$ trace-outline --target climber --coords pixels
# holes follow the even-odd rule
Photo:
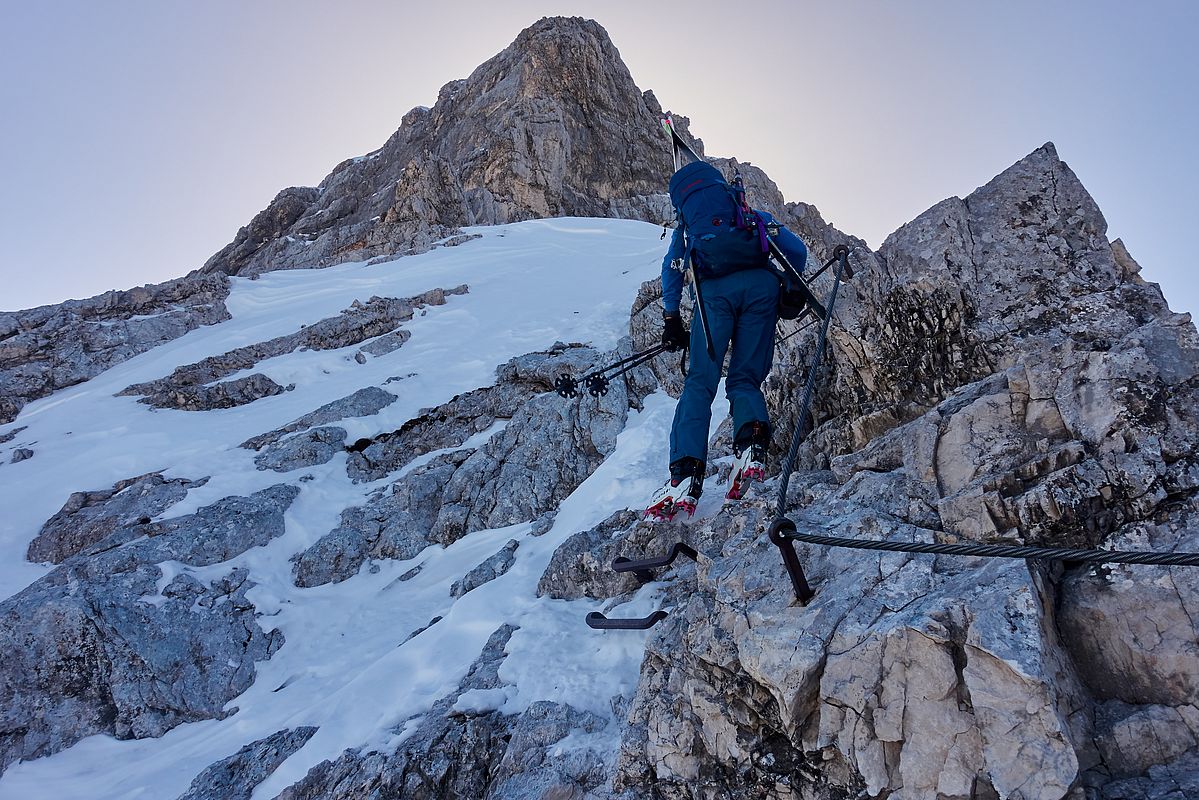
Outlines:
[[[690,346],[689,370],[674,416],[669,445],[670,480],[654,494],[645,512],[648,517],[671,520],[681,509],[693,514],[703,486],[711,411],[726,353],[731,348],[725,390],[730,403],[737,463],[728,497],[738,500],[748,480],[762,480],[771,427],[761,386],[771,368],[781,280],[767,253],[767,234],[798,272],[804,269],[808,249],[799,237],[774,221],[770,213],[749,209],[739,182],[731,188],[719,170],[702,160],[683,166],[670,180],[670,195],[679,219],[661,268],[664,314],[662,343],[672,352]],[[693,295],[702,297],[702,315],[697,307],[689,338],[680,316],[680,300],[688,261],[693,279]]]

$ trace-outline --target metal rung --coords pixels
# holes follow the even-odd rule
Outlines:
[[[648,629],[668,616],[667,612],[659,610],[643,618],[624,618],[610,619],[600,612],[590,612],[586,618],[586,624],[593,629],[642,630]]]
[[[612,569],[617,572],[633,572],[640,580],[647,581],[654,579],[651,570],[669,566],[676,560],[679,555],[684,555],[694,561],[699,557],[697,551],[684,543],[676,542],[667,554],[659,557],[634,561],[622,556],[615,559],[612,563]]]

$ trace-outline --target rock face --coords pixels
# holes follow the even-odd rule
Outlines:
[[[422,464],[404,470],[400,478],[365,505],[344,510],[340,525],[294,559],[296,585],[307,587],[350,578],[369,558],[411,558],[430,544],[448,545],[470,532],[532,521],[551,513],[611,452],[631,408],[647,394],[652,380],[647,370],[637,370],[612,383],[608,395],[567,402],[549,390],[560,372],[580,363],[607,362],[628,354],[627,344],[617,353],[600,354],[579,348],[558,348],[517,358],[499,368],[495,386],[455,398],[440,408],[427,410],[397,431],[356,443],[348,467],[351,478],[371,481],[404,468],[417,457],[446,450]],[[511,416],[505,426],[477,447],[461,447],[471,434],[490,429],[501,415]]]
[[[214,324],[230,317],[224,303],[229,291],[229,282],[221,275],[182,279],[125,291],[113,291],[87,300],[67,302],[24,311],[0,313],[0,424],[13,420],[25,404],[57,390],[84,382],[114,365],[178,337],[199,326]]]
[[[537,702],[517,715],[504,715],[495,710],[504,698],[503,683],[497,674],[514,629],[506,625],[495,632],[456,691],[438,701],[420,722],[415,732],[391,754],[372,752],[361,754],[348,749],[338,760],[318,763],[304,779],[281,793],[277,800],[314,800],[329,797],[355,800],[379,797],[401,797],[413,800],[438,800],[449,797],[513,800],[525,798],[583,798],[604,784],[604,763],[591,748],[567,748],[565,754],[550,755],[551,747],[569,736],[599,732],[606,722],[592,713],[549,702]]]
[[[302,727],[289,730],[284,730],[245,746],[235,754],[210,766],[194,779],[188,790],[177,800],[249,800],[255,786],[267,777],[283,762],[307,742],[319,728],[313,727]]]
[[[520,543],[516,540],[509,540],[505,546],[457,581],[451,586],[450,593],[452,597],[460,597],[492,580],[506,573],[515,561],[515,555]]]
[[[623,746],[616,788],[636,797],[650,787],[661,797],[977,797],[1167,796],[1196,754],[1196,626],[1186,610],[1199,586],[1194,570],[1152,567],[1087,568],[800,547],[800,554],[817,595],[806,608],[795,605],[777,551],[763,536],[770,508],[750,502],[736,517],[717,517],[702,527],[723,544],[697,572],[695,592],[650,641]],[[1144,283],[1122,245],[1106,241],[1104,218],[1048,144],[967,198],[946,200],[889,238],[878,254],[856,251],[859,275],[845,290],[831,335],[830,376],[816,404],[817,426],[802,451],[810,471],[795,476],[789,514],[799,527],[850,537],[929,541],[999,541],[1061,546],[1196,550],[1199,340],[1188,317],[1170,313],[1155,286]],[[770,401],[783,419],[795,404],[803,373],[783,367],[771,381]],[[813,343],[803,336],[779,354],[782,364],[802,364]]]
[[[351,452],[347,469],[352,480],[363,482],[377,480],[403,467],[417,457],[436,451],[461,447],[470,437],[488,430],[499,420],[510,420],[522,406],[536,394],[550,389],[559,373],[588,369],[598,356],[591,348],[560,344],[543,353],[534,353],[515,358],[497,370],[495,384],[462,394],[435,408],[425,409],[397,430],[385,432],[356,442],[349,448]]]
[[[629,218],[660,222],[671,216],[663,191],[672,165],[656,121],[661,108],[651,94],[640,92],[605,31],[596,22],[575,18],[547,18],[524,31],[510,47],[475,70],[468,78],[445,85],[432,109],[418,107],[406,114],[398,131],[376,152],[341,163],[318,187],[286,189],[201,270],[208,274],[253,275],[269,270],[325,266],[340,262],[425,250],[462,226],[504,223],[551,216],[594,216]]]
[[[212,385],[222,378],[253,367],[263,360],[299,350],[332,350],[390,337],[387,345],[373,350],[376,355],[390,352],[402,344],[406,337],[396,337],[396,329],[400,323],[410,320],[418,310],[429,305],[444,305],[448,296],[465,294],[468,290],[464,285],[449,290],[435,289],[412,298],[387,298],[373,297],[365,303],[356,301],[338,316],[324,319],[291,334],[243,347],[178,368],[164,378],[127,387],[120,395],[144,395],[142,402],[156,407],[195,411],[234,407],[283,392],[285,388],[259,373]]]
[[[159,472],[121,481],[108,490],[73,493],[60,511],[47,521],[28,548],[27,557],[30,561],[59,563],[108,537],[120,528],[146,523],[186,496],[189,489],[203,485],[207,480],[165,479]]]
[[[246,497],[230,497],[190,515],[162,521],[124,525],[23,591],[0,604],[0,646],[8,654],[0,667],[0,766],[53,753],[89,735],[102,732],[122,739],[159,736],[182,722],[224,717],[224,705],[253,683],[255,661],[267,659],[284,642],[280,631],[263,632],[245,595],[251,584],[244,569],[234,569],[222,578],[207,583],[192,576],[187,568],[221,563],[254,546],[265,544],[283,532],[283,514],[299,490],[282,484]],[[92,515],[94,527],[105,523],[101,515]]]
[[[323,406],[275,430],[254,437],[241,444],[243,448],[260,451],[292,434],[345,419],[373,415],[395,402],[397,396],[377,387],[368,387],[357,391],[350,395]]]

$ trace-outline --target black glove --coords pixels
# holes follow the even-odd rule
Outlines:
[[[674,352],[686,348],[689,342],[688,331],[684,329],[680,314],[665,314],[663,328],[662,343],[669,352]]]

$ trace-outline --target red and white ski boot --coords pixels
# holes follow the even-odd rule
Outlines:
[[[751,481],[761,481],[765,479],[765,464],[769,439],[768,429],[762,422],[753,422],[746,426],[749,436],[742,440],[742,444],[734,446],[736,458],[731,479],[731,484],[725,498],[739,501],[745,494]]]
[[[643,517],[659,521],[672,521],[677,514],[685,511],[689,517],[694,514],[699,494],[698,488],[702,492],[702,485],[698,486],[693,477],[689,476],[670,480],[653,494]]]

